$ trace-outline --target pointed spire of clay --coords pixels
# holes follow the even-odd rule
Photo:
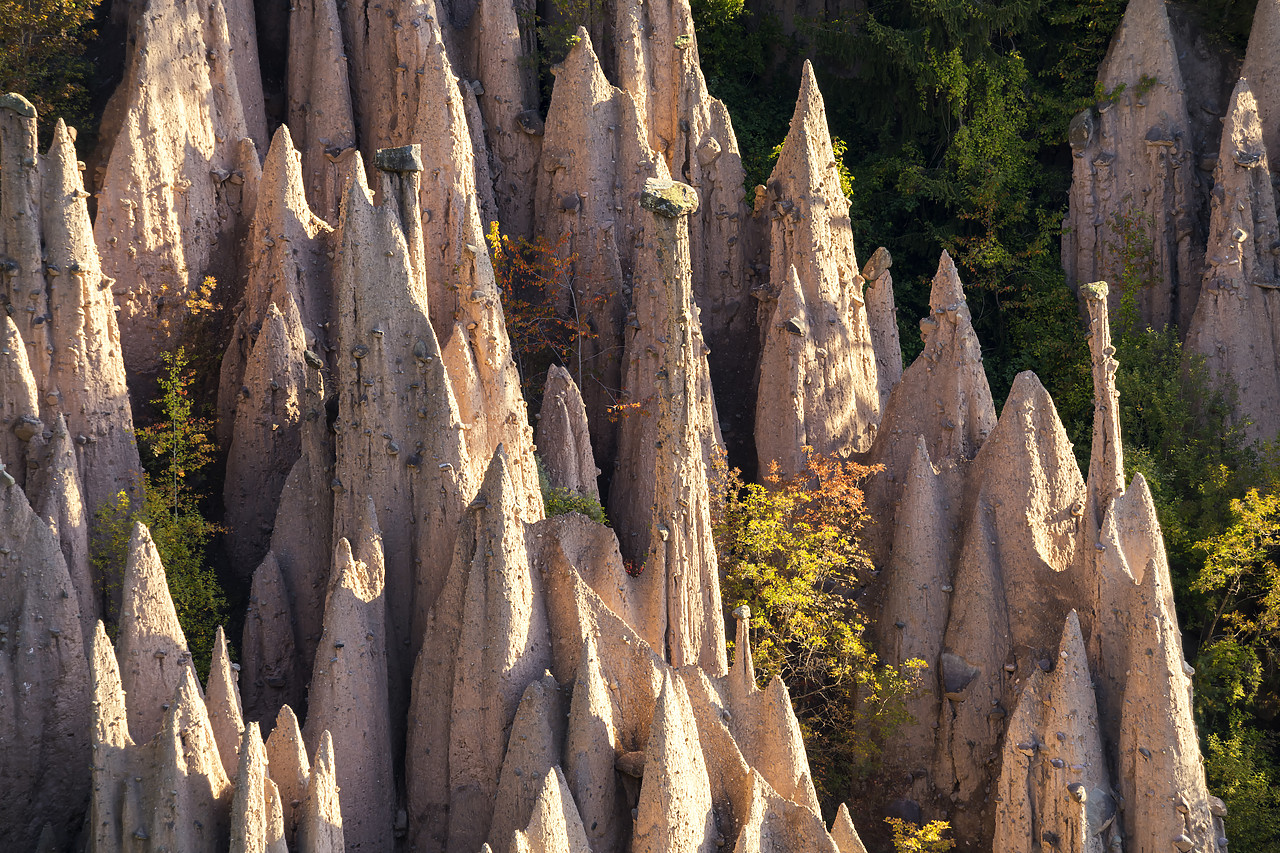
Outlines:
[[[76,593],[55,531],[32,510],[22,489],[0,471],[0,628],[0,680],[0,720],[4,721],[3,748],[7,794],[0,798],[0,828],[23,849],[33,848],[46,821],[58,827],[58,844],[73,844],[61,827],[78,824],[89,795],[89,775],[85,767],[91,736],[91,682]]]
[[[267,811],[266,793],[267,777],[267,757],[258,724],[252,721],[244,728],[239,749],[238,764],[231,807],[231,853],[267,853],[268,816]]]
[[[1216,839],[1192,709],[1190,667],[1185,661],[1179,629],[1173,607],[1172,584],[1153,502],[1144,482],[1135,480],[1134,494],[1117,501],[1117,514],[1153,520],[1138,530],[1125,523],[1118,525],[1122,538],[1126,527],[1138,534],[1124,550],[1130,566],[1144,567],[1125,603],[1116,605],[1129,617],[1128,635],[1144,639],[1128,644],[1122,707],[1119,724],[1117,774],[1125,808],[1124,823],[1126,838],[1187,839],[1193,848],[1212,849]]]
[[[571,275],[572,293],[556,294],[557,308],[568,317],[575,308],[597,333],[593,338],[580,337],[576,357],[597,381],[579,376],[597,458],[606,466],[614,459],[617,426],[610,419],[611,389],[622,386],[624,328],[634,328],[626,318],[627,292],[632,276],[645,215],[633,202],[648,177],[670,177],[664,160],[649,148],[646,130],[631,96],[608,83],[587,30],[579,28],[578,39],[557,69],[537,178],[535,210],[543,232],[553,240],[567,233],[564,253],[576,256]],[[608,281],[621,281],[621,288],[603,286]]]
[[[132,371],[151,374],[161,366],[160,354],[188,315],[187,300],[210,274],[231,291],[237,279],[237,241],[248,213],[240,208],[246,177],[238,160],[239,141],[249,134],[235,71],[236,61],[224,3],[196,4],[156,0],[138,17],[133,58],[121,86],[126,95],[123,120],[108,157],[94,229],[105,275],[114,278],[125,364]],[[186,167],[197,160],[201,168]]]
[[[44,429],[40,416],[39,390],[28,359],[25,344],[14,321],[5,311],[0,317],[0,388],[4,389],[0,397],[0,464],[6,465],[0,481],[7,475],[15,480],[19,487],[26,486],[26,469],[27,443]]]
[[[232,787],[225,773],[193,668],[186,664],[166,711],[158,734],[148,747],[153,775],[143,783],[144,794],[150,798],[150,836],[154,848],[214,853],[225,841]]]
[[[735,704],[754,694],[757,690],[750,638],[750,624],[751,612],[749,606],[744,604],[736,608],[732,614],[735,618],[736,626],[734,653],[734,661],[730,673],[730,694]]]
[[[1275,193],[1271,183],[1269,153],[1263,147],[1263,128],[1249,80],[1241,79],[1236,85],[1224,123],[1211,203],[1210,230],[1202,294],[1186,340],[1188,348],[1203,355],[1211,378],[1232,385],[1237,419],[1249,419],[1244,431],[1249,439],[1268,441],[1280,434],[1280,372],[1275,341],[1280,330],[1280,261],[1272,250],[1280,239]]]
[[[265,745],[271,779],[278,787],[283,812],[286,840],[293,842],[296,828],[300,819],[302,802],[306,798],[311,769],[302,734],[295,714],[290,706],[285,705],[281,709]]]
[[[734,849],[757,851],[761,853],[783,853],[794,848],[825,853],[841,853],[819,816],[804,806],[800,806],[778,795],[758,771],[752,770],[749,779],[749,798]]]
[[[228,778],[236,779],[238,763],[245,728],[236,674],[231,663],[224,631],[221,625],[216,630],[208,683],[206,689],[206,705],[221,759]]]
[[[1074,609],[1068,615],[1051,674],[1034,670],[1021,695],[1006,732],[996,801],[995,850],[1027,849],[1046,837],[1055,837],[1057,849],[1093,853],[1104,853],[1109,837],[1119,837],[1118,829],[1111,829],[1119,805],[1113,797],[1100,733],[1092,681],[1078,617]]]
[[[958,556],[951,613],[936,674],[944,699],[936,743],[933,777],[937,789],[954,791],[958,802],[974,802],[992,780],[986,776],[987,766],[971,760],[976,749],[994,750],[998,741],[999,727],[1007,711],[1004,667],[1010,660],[1012,650],[1009,609],[995,591],[1004,589],[993,514],[985,504],[980,504],[966,525],[963,546]],[[975,816],[952,812],[957,832],[976,834],[982,830]]]
[[[244,710],[245,719],[260,721],[270,720],[279,708],[300,702],[303,695],[293,628],[293,614],[284,580],[274,553],[269,551],[253,577],[241,646]]]
[[[89,819],[91,849],[99,851],[115,851],[120,849],[120,837],[124,824],[124,801],[130,778],[131,753],[135,746],[129,734],[126,712],[126,701],[114,650],[102,622],[97,621],[93,635],[89,670],[93,687],[91,747],[93,751],[92,784]]]
[[[805,383],[808,377],[807,337],[811,330],[803,291],[796,268],[792,265],[782,286],[767,330],[761,358],[761,394],[758,399],[755,431],[759,463],[764,471],[775,463],[783,476],[794,476],[803,471],[806,463],[805,448],[809,446],[805,410]]]
[[[711,853],[716,849],[716,834],[709,781],[687,692],[680,677],[667,671],[656,710],[649,741],[645,751],[644,774],[635,826],[634,848],[637,853],[657,853],[661,851]]]
[[[846,803],[841,803],[831,827],[830,833],[840,853],[866,853],[866,849],[862,842],[852,821]]]
[[[263,82],[259,61],[257,29],[254,3],[250,0],[225,0],[227,33],[230,37],[229,53],[244,114],[247,136],[265,145],[267,140],[267,124],[265,111]]]
[[[121,490],[136,499],[140,469],[110,280],[104,279],[86,203],[87,198],[73,140],[61,119],[55,127],[52,144],[43,162],[42,230],[49,287],[49,335],[52,348],[51,385],[59,390],[58,408],[77,447],[78,466],[88,518],[103,504],[113,503]]]
[[[891,271],[892,261],[891,255],[885,247],[878,247],[863,268],[862,275],[865,282],[864,296],[873,348],[875,353],[881,408],[883,412],[893,388],[901,378],[903,372],[902,355]]]
[[[301,451],[301,421],[310,407],[319,406],[323,396],[321,377],[306,360],[307,349],[301,317],[292,296],[286,293],[281,303],[269,303],[243,377],[227,461],[224,497],[232,563],[245,573],[260,561],[268,549],[270,534],[284,484]]]
[[[1118,367],[1111,341],[1108,301],[1108,286],[1104,281],[1081,286],[1089,316],[1089,337],[1092,362],[1094,397],[1093,433],[1087,484],[1087,523],[1096,531],[1112,500],[1124,492],[1123,451],[1119,417],[1119,397],[1115,382],[1115,374]]]
[[[0,168],[4,169],[0,183],[0,203],[8,213],[0,227],[0,256],[5,258],[3,294],[7,305],[13,308],[14,320],[27,344],[27,358],[36,381],[43,387],[49,371],[48,339],[47,328],[43,325],[48,306],[41,243],[41,175],[37,146],[37,114],[32,104],[19,94],[0,95]]]
[[[1262,122],[1264,147],[1271,161],[1280,161],[1280,70],[1276,65],[1276,56],[1280,54],[1280,3],[1275,0],[1257,0],[1248,45],[1240,76],[1248,80],[1256,98],[1258,111]]]
[[[297,833],[297,847],[300,853],[345,853],[346,848],[342,814],[335,768],[334,745],[329,731],[325,730],[321,734],[313,762],[306,793],[306,798],[301,807]]]
[[[306,729],[308,741],[318,742],[322,734],[332,733],[332,747],[337,759],[337,783],[342,794],[343,834],[351,844],[365,844],[371,849],[388,849],[392,844],[394,796],[385,639],[385,594],[383,566],[379,563],[366,564],[353,557],[351,544],[344,538],[337,541],[322,633],[311,681]]]
[[[312,350],[313,360],[319,360],[328,342],[324,324],[332,319],[331,263],[325,255],[332,249],[333,230],[310,209],[304,192],[302,168],[287,125],[282,125],[276,132],[267,155],[247,236],[248,279],[245,289],[243,305],[236,319],[231,340],[223,356],[219,385],[219,438],[229,442],[237,409],[246,401],[243,389],[246,371],[271,302],[287,315],[289,298],[295,303],[301,326],[298,330],[300,345]]]
[[[729,380],[750,383],[736,360],[755,365],[754,327],[755,299],[744,281],[749,279],[740,224],[748,218],[742,192],[745,176],[737,141],[725,104],[710,96],[701,70],[692,10],[687,0],[663,0],[643,6],[616,4],[600,32],[592,32],[612,80],[633,97],[639,126],[671,177],[699,188],[701,208],[689,218],[691,273],[694,292],[703,311],[703,332],[711,348],[710,367],[718,389],[735,387]],[[728,423],[749,415],[752,402],[749,394],[726,395],[717,401]]]
[[[552,365],[548,370],[541,411],[538,416],[536,443],[550,486],[599,500],[597,481],[599,470],[595,464],[585,407],[579,390],[568,371],[558,365]]]
[[[591,850],[615,850],[624,825],[624,804],[618,793],[614,778],[614,767],[620,744],[614,717],[613,701],[603,679],[595,634],[589,633],[584,641],[580,663],[574,684],[566,735],[564,769],[570,791],[581,815]]]
[[[931,724],[937,717],[941,695],[937,670],[950,610],[954,534],[951,529],[945,482],[931,462],[924,437],[917,437],[915,454],[906,475],[896,521],[892,555],[884,585],[883,605],[876,625],[879,654],[888,665],[900,665],[911,659],[923,660],[928,667],[921,675],[921,687],[906,698],[907,709],[914,721],[890,736],[885,752],[886,760],[910,770],[927,767],[932,753],[934,730]]]
[[[336,269],[338,418],[335,422],[334,536],[354,537],[356,521],[370,498],[377,507],[386,562],[390,635],[388,649],[408,652],[394,661],[394,685],[406,684],[427,613],[442,585],[462,509],[475,488],[460,416],[446,376],[437,339],[427,316],[426,293],[411,260],[397,204],[391,199],[375,208],[360,168],[347,191],[341,226],[341,249]],[[347,814],[349,834],[354,816]]]
[[[315,399],[301,421],[302,454],[290,471],[280,495],[269,554],[273,556],[283,583],[278,589],[268,569],[261,583],[263,595],[250,600],[264,602],[264,613],[290,612],[290,618],[276,625],[266,620],[253,629],[261,628],[263,636],[276,637],[290,630],[297,663],[293,672],[310,673],[320,637],[331,566],[335,498],[333,445],[325,406]],[[247,657],[258,647],[245,640],[245,667],[268,678],[263,669],[271,663],[286,664],[278,676],[287,680],[289,648],[265,645],[257,663]],[[261,711],[264,694],[255,676],[245,676],[243,689],[251,718],[264,712],[269,720],[275,710]],[[304,679],[265,684],[274,691],[284,688],[282,699],[289,704],[302,703]],[[254,617],[250,613],[246,618],[246,629]]]
[[[1025,679],[1040,662],[1024,650],[1054,648],[1060,636],[1054,622],[1065,618],[1076,598],[1078,579],[1072,571],[1078,551],[1085,505],[1085,487],[1070,445],[1051,399],[1033,372],[1019,373],[995,429],[972,464],[968,487],[977,493],[958,566],[945,644],[953,659],[942,656],[943,695],[963,695],[951,715],[950,746],[959,773],[966,779],[963,797],[980,796],[975,789],[987,780],[988,766],[968,759],[974,749],[995,749],[1000,729],[990,720],[993,706],[1007,714],[1016,699],[1015,671]],[[975,832],[977,827],[965,825],[968,816],[957,816],[958,833]],[[965,689],[952,689],[957,679],[965,683]]]
[[[1123,266],[1126,241],[1116,230],[1116,215],[1128,215],[1152,242],[1155,284],[1137,293],[1137,305],[1142,327],[1160,328],[1170,323],[1187,328],[1200,290],[1200,268],[1195,245],[1204,245],[1198,226],[1186,212],[1195,208],[1190,128],[1184,85],[1165,0],[1131,0],[1097,76],[1100,90],[1119,94],[1081,112],[1072,121],[1069,134],[1074,164],[1062,253],[1068,283],[1075,287],[1094,280],[1119,281]],[[1122,211],[1116,206],[1134,198],[1133,209]],[[1112,294],[1113,308],[1119,295]]]
[[[762,307],[762,326],[768,323],[761,365],[760,393],[757,402],[757,443],[761,462],[793,460],[802,450],[767,441],[759,447],[762,427],[779,418],[799,417],[805,441],[820,454],[868,450],[880,421],[880,385],[875,351],[860,282],[848,212],[848,200],[843,194],[823,104],[810,62],[806,61],[791,127],[768,183],[773,214],[770,251],[771,294],[781,294],[794,265],[802,288],[805,312],[798,341],[790,342],[793,352],[784,357],[769,339],[796,334],[782,318]],[[790,379],[798,372],[806,378],[799,390]],[[802,394],[799,400],[788,399],[795,390]]]
[[[575,805],[564,776],[558,765],[554,765],[543,775],[540,791],[535,802],[525,834],[528,840],[529,848],[534,853],[590,853],[591,849],[588,842],[582,820]]]
[[[641,205],[650,212],[643,251],[639,257],[633,298],[641,329],[628,342],[627,400],[649,412],[646,418],[633,411],[623,423],[619,444],[620,464],[611,483],[610,508],[624,556],[647,575],[645,595],[658,602],[665,598],[666,652],[673,666],[696,662],[716,676],[728,670],[716,556],[711,544],[708,470],[718,439],[706,354],[690,286],[686,216],[698,208],[696,192],[688,185],[651,179],[641,197]]]
[[[124,690],[129,698],[128,713],[130,731],[135,743],[146,743],[159,731],[165,705],[170,702],[190,666],[190,653],[171,598],[164,570],[148,529],[142,523],[135,523],[129,543],[124,578],[117,647]]]
[[[343,37],[335,0],[301,0],[289,15],[288,98],[288,125],[296,132],[307,196],[313,209],[328,222],[337,222],[343,188],[347,182],[355,150],[356,138]]]
[[[530,569],[523,524],[517,516],[517,494],[504,450],[499,448],[459,535],[449,582],[437,606],[437,622],[429,625],[422,653],[427,662],[439,654],[442,642],[454,659],[447,734],[448,754],[449,849],[477,849],[488,835],[507,736],[525,687],[551,664],[551,647],[541,583]],[[430,664],[415,671],[415,691],[439,690],[440,678],[447,674]],[[452,607],[455,600],[461,604],[456,616],[441,620],[440,606]],[[422,720],[423,707],[415,695],[416,720]],[[462,595],[450,588],[461,583]],[[410,727],[416,724],[411,711]]]
[[[973,459],[996,423],[996,412],[983,365],[980,345],[975,333],[959,275],[949,254],[944,251],[932,283],[929,314],[920,321],[924,348],[891,393],[870,455],[872,463],[884,465],[886,470],[867,486],[867,506],[875,516],[887,521],[892,518],[916,449],[909,436],[922,436],[931,461],[942,470],[950,460],[960,463]],[[893,525],[882,523],[868,529],[873,558],[886,561]]]
[[[288,853],[288,849],[284,821],[284,807],[278,787],[272,779],[267,778],[264,785],[265,791],[266,829],[264,853]]]
[[[548,672],[542,679],[532,682],[525,690],[512,725],[508,748],[503,761],[488,842],[494,853],[506,853],[512,833],[517,829],[528,826],[536,804],[541,805],[540,798],[546,777],[559,763],[565,737],[565,720],[559,686]]]
[[[50,439],[44,450],[44,459],[31,478],[27,491],[32,497],[36,511],[50,526],[57,535],[79,606],[82,635],[86,644],[91,642],[98,615],[98,590],[94,582],[90,562],[88,517],[77,467],[75,447],[68,432],[63,415],[59,411],[53,424]]]

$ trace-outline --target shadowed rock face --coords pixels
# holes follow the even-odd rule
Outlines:
[[[599,472],[594,460],[586,410],[579,389],[568,372],[556,364],[549,368],[536,434],[536,443],[550,486],[599,501],[597,478]]]
[[[288,92],[288,126],[294,132],[301,157],[301,172],[307,200],[320,217],[331,223],[337,223],[343,191],[351,173],[356,144],[356,136],[344,43],[337,6],[335,0],[305,0],[296,4],[289,18]]]
[[[1210,234],[1201,297],[1187,337],[1188,348],[1203,355],[1211,376],[1234,393],[1236,418],[1248,421],[1244,431],[1250,440],[1273,440],[1280,431],[1280,261],[1275,251],[1280,235],[1263,126],[1249,80],[1242,78],[1235,88],[1224,124],[1211,202]]]
[[[869,450],[880,419],[880,391],[875,354],[855,256],[850,222],[827,126],[824,104],[810,65],[806,61],[796,111],[768,185],[771,224],[770,291],[777,301],[772,309],[762,302],[760,322],[764,337],[756,415],[756,444],[761,470],[776,462],[784,474],[795,475],[804,468],[803,448],[807,446],[822,454]]]
[[[603,469],[613,464],[619,427],[608,409],[616,402],[627,368],[622,356],[624,333],[629,336],[638,320],[626,311],[633,302],[633,277],[648,216],[634,203],[648,177],[669,177],[665,161],[651,148],[633,96],[609,84],[585,30],[580,30],[577,43],[557,68],[555,85],[547,119],[534,203],[541,234],[554,245],[563,240],[565,257],[574,256],[570,292],[553,294],[559,311],[589,326],[592,334],[579,339],[571,368],[577,375],[587,411],[596,458]]]

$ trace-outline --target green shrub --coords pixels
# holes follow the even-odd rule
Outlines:
[[[1228,809],[1225,825],[1232,847],[1254,853],[1280,853],[1280,780],[1275,763],[1269,756],[1274,750],[1262,733],[1251,728],[1240,728],[1223,738],[1214,733],[1208,736],[1205,768],[1209,789],[1224,800]]]
[[[169,590],[198,673],[206,679],[217,627],[227,621],[227,599],[208,559],[207,548],[219,527],[203,517],[198,495],[191,485],[212,460],[213,446],[208,437],[211,426],[207,420],[196,417],[190,388],[193,380],[183,347],[174,352],[163,355],[167,368],[158,380],[163,394],[156,402],[162,417],[154,424],[136,431],[144,459],[144,497],[141,507],[133,507],[126,493],[120,492],[115,503],[101,507],[95,515],[92,561],[108,602],[118,605],[130,537],[135,520],[148,526],[165,571]],[[108,608],[108,616],[116,616],[114,608]]]
[[[40,116],[41,138],[47,145],[51,129],[59,116],[69,124],[87,132],[93,131],[87,84],[93,73],[93,65],[84,58],[85,46],[95,35],[92,27],[95,10],[101,0],[0,0],[0,93],[13,91],[25,95],[36,108]]]
[[[788,688],[802,730],[813,776],[820,798],[829,806],[844,799],[855,780],[874,770],[884,736],[910,720],[903,700],[917,686],[924,661],[912,660],[900,668],[881,664],[863,634],[868,620],[858,605],[855,594],[872,567],[858,537],[867,516],[860,484],[874,470],[848,461],[809,454],[807,470],[787,481],[771,471],[764,484],[747,484],[720,462],[714,495],[713,524],[722,579],[722,596],[727,607],[749,606],[751,613],[752,660],[761,686],[777,675]]]

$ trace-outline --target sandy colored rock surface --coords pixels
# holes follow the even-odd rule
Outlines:
[[[342,196],[354,162],[356,137],[346,55],[337,4],[334,0],[305,0],[296,5],[289,17],[289,53],[287,63],[288,126],[296,138],[307,200],[320,217],[331,223],[337,223]]]
[[[128,546],[116,647],[124,690],[128,698],[128,717],[130,733],[135,743],[146,744],[160,731],[164,711],[191,665],[191,656],[171,598],[164,570],[148,529],[142,523],[135,523]]]
[[[994,849],[1005,851],[1031,849],[1047,837],[1055,839],[1057,850],[1102,853],[1114,848],[1111,839],[1120,837],[1119,827],[1115,825],[1119,804],[1113,794],[1101,737],[1086,651],[1077,614],[1073,610],[1067,618],[1052,671],[1034,671],[1023,690],[1005,735],[997,790]]]
[[[342,853],[347,850],[335,768],[334,746],[330,734],[327,730],[322,733],[315,754],[306,794],[298,822],[297,845],[300,853]]]
[[[293,842],[301,814],[302,805],[307,796],[311,771],[310,762],[297,718],[292,709],[287,705],[282,707],[265,744],[271,780],[277,787],[282,808],[282,820],[286,839]]]
[[[1235,88],[1223,127],[1221,148],[1214,177],[1208,245],[1201,298],[1187,336],[1187,348],[1204,356],[1212,382],[1234,389],[1235,418],[1250,421],[1244,430],[1248,440],[1270,441],[1280,433],[1280,309],[1280,260],[1273,252],[1280,235],[1263,124],[1249,81],[1241,79]]]
[[[558,365],[552,365],[549,369],[535,436],[536,446],[549,482],[553,488],[558,488],[599,501],[597,478],[599,471],[595,463],[586,411],[582,396],[571,375]]]
[[[41,213],[48,300],[48,337],[53,349],[47,393],[56,395],[55,409],[63,415],[76,448],[77,465],[88,517],[124,490],[133,501],[139,497],[141,472],[135,440],[119,333],[109,281],[103,274],[86,203],[87,197],[70,133],[61,120],[55,126],[51,147],[42,162],[43,175]]]
[[[762,471],[773,461],[787,474],[797,474],[803,468],[803,446],[824,454],[869,450],[880,420],[880,387],[875,353],[854,248],[847,201],[843,194],[826,119],[825,106],[810,64],[806,62],[790,130],[767,185],[771,229],[769,294],[777,300],[775,307],[761,302],[760,321],[764,342],[756,416],[756,449]]]
[[[648,745],[645,750],[644,775],[636,819],[633,849],[639,853],[651,851],[697,851],[708,853],[715,850],[717,833],[712,812],[710,783],[697,738],[697,729],[685,687],[679,676],[667,672],[658,702]]]
[[[488,843],[494,853],[507,853],[512,833],[517,829],[528,827],[536,807],[542,808],[540,801],[547,777],[559,763],[565,740],[565,721],[564,700],[559,685],[547,674],[526,688],[517,709],[502,766]]]
[[[59,413],[40,456],[39,466],[33,473],[27,490],[34,509],[56,535],[63,555],[79,607],[82,636],[86,647],[91,643],[95,624],[100,611],[99,600],[100,588],[95,584],[90,555],[89,522],[80,479],[77,469],[75,449],[63,418]]]
[[[206,687],[206,707],[224,769],[228,778],[233,780],[237,778],[240,754],[243,744],[245,725],[237,682],[239,666],[231,664],[225,633],[220,625],[216,631],[209,677]]]
[[[577,255],[572,271],[571,292],[556,294],[557,308],[565,315],[588,322],[595,336],[580,341],[575,354],[588,375],[575,376],[585,401],[595,454],[603,468],[614,463],[618,425],[609,415],[627,368],[622,357],[623,341],[634,333],[633,319],[627,315],[638,251],[647,218],[634,202],[647,177],[668,177],[666,163],[650,146],[633,96],[609,84],[587,31],[579,30],[576,43],[558,67],[547,117],[535,198],[535,211],[542,235],[554,246],[562,239],[564,256]]]
[[[375,533],[368,539],[356,542],[356,554],[347,538],[337,540],[322,634],[313,670],[305,730],[307,739],[324,752],[332,732],[332,770],[341,803],[343,836],[349,850],[386,850],[392,843],[394,796],[393,762],[387,678],[385,577],[380,542]],[[325,818],[312,812],[308,802],[298,831],[318,831]],[[316,808],[322,812],[329,808],[323,789],[318,789]],[[311,787],[315,787],[318,767],[324,757],[313,762]]]
[[[1255,7],[1254,16],[1244,63],[1240,70],[1240,77],[1247,79],[1256,99],[1263,128],[1263,141],[1269,158],[1274,161],[1280,158],[1280,69],[1276,64],[1275,58],[1280,47],[1280,4],[1273,0],[1259,0]]]
[[[0,771],[7,792],[0,802],[0,826],[15,846],[33,849],[46,820],[58,844],[72,844],[89,798],[90,774],[86,772],[91,738],[95,736],[89,709],[93,690],[81,626],[78,599],[55,533],[31,508],[21,489],[11,481],[0,483],[0,649]],[[119,727],[114,724],[108,738],[118,737]]]
[[[638,330],[628,339],[625,393],[629,405],[638,404],[641,412],[630,411],[619,430],[619,464],[612,480],[609,506],[623,556],[647,588],[645,622],[665,626],[664,652],[674,666],[696,662],[717,676],[727,669],[716,556],[710,535],[709,465],[718,443],[706,351],[690,286],[686,216],[697,209],[698,198],[690,186],[652,178],[646,185],[640,203],[652,213],[646,224],[645,242],[638,256],[634,295]]]
[[[1135,0],[1129,4],[1099,72],[1098,83],[1103,92],[1120,91],[1112,101],[1103,101],[1073,118],[1070,135],[1073,159],[1073,176],[1062,246],[1063,267],[1073,288],[1095,280],[1119,281],[1126,243],[1133,244],[1133,230],[1151,241],[1155,267],[1152,284],[1136,295],[1140,321],[1157,328],[1173,322],[1186,329],[1198,300],[1201,270],[1199,252],[1204,238],[1194,213],[1193,160],[1183,78],[1164,0]],[[1112,308],[1118,305],[1119,293],[1113,293]],[[1119,214],[1130,217],[1128,222],[1116,221]]]
[[[885,466],[885,471],[873,478],[866,488],[866,504],[876,522],[867,529],[868,546],[874,561],[887,561],[896,511],[915,450],[911,437],[923,437],[931,461],[941,471],[950,489],[955,489],[955,479],[963,479],[965,464],[971,461],[996,425],[996,412],[982,362],[980,343],[975,333],[960,278],[951,257],[944,251],[931,287],[929,314],[920,321],[924,348],[891,393],[868,462]],[[960,505],[953,503],[951,523],[959,522]]]
[[[123,120],[107,161],[94,228],[104,274],[113,279],[126,367],[132,372],[151,375],[161,367],[160,353],[187,317],[186,300],[210,274],[220,280],[223,299],[237,292],[239,223],[251,213],[242,209],[243,189],[251,179],[237,146],[248,134],[226,8],[221,1],[206,5],[185,0],[153,0],[139,20],[134,58],[121,85],[128,94]]]
[[[467,509],[456,544],[448,580],[431,613],[414,673],[412,702],[409,713],[407,766],[410,839],[422,849],[477,849],[489,835],[508,735],[525,687],[548,668],[552,657],[542,580],[532,572],[524,525],[518,514],[518,496],[504,449],[498,448],[480,490]]]

